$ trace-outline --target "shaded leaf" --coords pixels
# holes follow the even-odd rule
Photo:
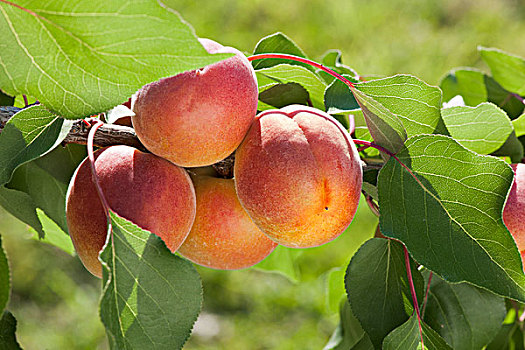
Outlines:
[[[202,297],[202,290],[200,278],[192,264],[183,259],[172,254],[162,241],[155,235],[143,230],[134,224],[111,212],[112,232],[105,247],[99,256],[103,266],[104,291],[100,306],[100,315],[113,347],[120,349],[180,349],[186,341],[201,309]]]
[[[511,122],[505,112],[493,104],[485,102],[475,107],[459,106],[442,109],[442,118],[451,136],[462,145],[471,150],[477,153],[484,154],[489,154],[500,148],[505,142],[513,131],[513,127]]]
[[[326,275],[326,294],[327,308],[329,312],[336,312],[340,307],[340,301],[346,294],[344,281],[346,272],[346,270],[338,267],[339,268],[331,268]]]
[[[506,350],[510,349],[515,350],[525,350],[525,345],[523,332],[517,323],[511,323],[509,324],[504,324],[500,329],[498,333],[486,348],[485,350]]]
[[[490,67],[492,75],[497,82],[503,87],[511,92],[521,95],[525,95],[525,59],[505,52],[500,49],[479,47],[478,50],[482,58],[489,67]]]
[[[14,104],[15,98],[6,94],[1,91],[0,92],[0,106],[13,106]]]
[[[253,54],[272,53],[279,53],[288,54],[305,58],[308,58],[305,54],[291,39],[281,32],[277,32],[261,39],[256,45]],[[252,65],[256,70],[270,67],[285,63],[287,64],[301,66],[313,72],[315,71],[315,68],[307,64],[285,59],[262,59],[260,60],[252,61]]]
[[[375,143],[393,153],[395,153],[402,148],[404,142],[407,138],[407,133],[400,119],[381,104],[369,96],[359,90],[354,88],[352,91],[356,100],[360,106],[366,121],[369,133],[372,136]]]
[[[78,118],[106,111],[126,100],[136,91],[147,83],[188,70],[199,68],[230,56],[225,54],[211,56],[196,39],[191,28],[173,11],[165,8],[156,0],[138,0],[131,2],[124,0],[107,1],[103,0],[58,2],[50,1],[21,0],[16,3],[28,11],[0,2],[0,31],[3,35],[0,45],[0,64],[5,68],[0,71],[0,88],[12,95],[24,94],[35,96],[52,111],[66,118]]]
[[[352,92],[348,86],[337,78],[326,88],[324,95],[324,102],[325,108],[327,112],[332,114],[337,113],[341,113],[355,110],[360,108]],[[348,79],[352,81],[351,75],[344,74],[343,76]]]
[[[497,156],[506,156],[510,157],[512,163],[519,163],[524,156],[524,147],[523,145],[516,136],[515,132],[513,131],[502,146],[497,150],[492,153],[492,155]]]
[[[28,162],[45,154],[57,146],[65,137],[71,128],[72,122],[68,121],[56,116],[51,113],[41,105],[36,105],[20,111],[13,116],[6,124],[0,136],[0,185],[7,183],[10,179],[15,169],[22,164]]]
[[[441,92],[439,88],[427,84],[421,80],[413,76],[407,75],[396,75],[386,78],[373,80],[368,82],[356,84],[357,89],[381,104],[400,120],[405,128],[408,137],[419,134],[443,133],[447,131],[442,128],[440,113],[441,103]]]
[[[334,350],[365,349],[364,344],[367,340],[371,350],[374,348],[368,336],[364,331],[356,317],[353,314],[348,301],[346,298],[340,302],[340,323],[323,349],[324,350]],[[362,345],[358,345],[361,341]]]
[[[8,311],[4,311],[0,320],[0,348],[4,350],[21,350],[21,348],[17,341],[16,336],[16,330],[17,322],[13,315]]]
[[[502,216],[503,206],[513,178],[512,169],[502,160],[488,156],[481,156],[466,149],[449,137],[437,135],[421,135],[409,139],[403,149],[398,154],[399,160],[406,165],[417,178],[417,180],[393,158],[380,170],[378,181],[381,232],[386,236],[398,239],[405,243],[414,258],[421,264],[451,282],[468,282],[514,299],[525,301],[525,276],[522,270],[520,256],[513,239],[503,223]]]
[[[280,64],[271,67],[257,70],[256,74],[259,86],[260,95],[267,89],[278,84],[297,83],[301,85],[308,93],[313,106],[324,111],[324,92],[326,88],[326,84],[316,75],[312,72],[302,67],[297,66],[293,66],[289,64]],[[269,103],[264,100],[262,102]]]
[[[75,250],[71,240],[67,233],[62,230],[58,225],[45,214],[41,209],[37,208],[36,211],[38,218],[42,225],[43,229],[45,233],[45,237],[41,239],[36,231],[32,230],[35,234],[33,237],[41,242],[49,244],[58,248],[70,255],[75,256]]]
[[[259,93],[259,99],[258,110],[263,110],[279,108],[292,104],[299,104],[308,105],[309,93],[304,87],[297,83],[287,83],[285,84],[280,84],[274,85]]]
[[[300,272],[297,260],[300,255],[304,252],[301,250],[289,248],[279,245],[278,245],[269,256],[254,266],[253,269],[279,274],[287,278],[294,283],[298,283],[300,279]]]
[[[0,235],[0,311],[3,311],[6,306],[9,299],[10,291],[10,277],[8,261],[4,250],[2,246],[2,238]]]
[[[354,314],[360,322],[363,328],[376,348],[380,348],[383,339],[394,329],[408,320],[413,310],[404,256],[404,250],[402,244],[396,241],[378,238],[372,238],[363,244],[353,257],[347,269],[345,280],[345,285],[351,307]],[[424,281],[415,264],[411,260],[411,269],[418,299],[423,296]]]
[[[407,322],[395,330],[386,337],[383,343],[383,350],[415,350],[422,349],[421,342],[421,336],[418,324],[417,316],[413,315]],[[435,331],[423,322],[422,324],[424,348],[428,350],[453,350]]]
[[[0,205],[8,212],[21,221],[27,224],[37,231],[40,238],[43,238],[45,235],[44,231],[36,212],[37,207],[31,197],[27,193],[7,188],[3,186],[0,186]]]
[[[426,323],[440,334],[447,343],[457,350],[480,349],[491,341],[496,336],[505,318],[506,310],[503,298],[482,289],[466,283],[451,284],[434,275],[431,282],[428,301],[425,311],[424,319]]]

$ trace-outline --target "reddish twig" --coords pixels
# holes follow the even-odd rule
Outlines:
[[[433,276],[433,272],[431,271],[430,271],[425,294],[423,303],[421,309],[421,317],[423,318],[425,313],[430,287],[431,281]]]
[[[372,212],[378,217],[380,216],[379,209],[376,203],[375,203],[370,195],[366,195],[365,198],[368,205]]]
[[[411,270],[410,263],[410,259],[408,251],[405,245],[403,245],[404,251],[405,261],[408,280],[413,301],[413,305],[418,319],[418,325],[421,338],[421,342],[422,350],[425,350],[423,338],[423,333],[421,323],[421,317],[418,304],[417,297],[413,280]]]
[[[408,251],[405,245],[402,246],[405,252],[405,263],[407,270],[408,283],[410,286],[410,294],[412,294],[412,301],[414,304],[414,309],[416,313],[417,317],[417,321],[419,328],[419,333],[421,336],[421,350],[425,350],[425,346],[423,343],[423,329],[421,326],[421,315],[419,312],[419,306],[417,300],[416,289],[414,286],[414,281],[412,278],[412,271],[410,268],[410,258],[408,254]]]
[[[316,68],[320,69],[338,79],[347,85],[352,89],[354,88],[354,84],[349,80],[340,74],[325,66],[314,61],[302,57],[286,54],[269,53],[265,54],[259,54],[248,57],[249,61],[272,58],[277,59],[283,59],[295,61],[307,64]]]

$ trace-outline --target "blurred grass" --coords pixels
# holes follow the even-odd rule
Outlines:
[[[455,66],[472,66],[483,67],[476,50],[477,45],[493,46],[525,57],[525,2],[521,0],[458,0],[396,1],[378,0],[371,2],[351,0],[337,2],[316,0],[293,2],[270,0],[237,1],[225,0],[207,1],[163,0],[178,11],[194,27],[198,36],[207,37],[250,53],[259,39],[279,30],[291,37],[312,58],[316,59],[328,49],[337,48],[343,52],[344,63],[353,67],[362,75],[406,73],[413,74],[435,85],[441,76]],[[252,270],[228,272],[199,268],[205,289],[203,315],[185,349],[321,349],[338,322],[337,315],[327,309],[325,280],[331,267],[344,267],[361,243],[373,234],[377,220],[363,204],[346,234],[325,246],[305,250],[299,259],[301,282],[296,285],[279,275]],[[18,338],[24,349],[107,349],[103,327],[98,316],[98,302],[102,283],[85,271],[78,260],[52,247],[33,240],[25,226],[0,209],[0,232],[10,261],[13,287],[9,308],[18,320]]]

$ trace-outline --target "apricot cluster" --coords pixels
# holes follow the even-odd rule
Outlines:
[[[209,53],[234,53],[233,57],[198,70],[187,72],[146,85],[133,97],[131,106],[135,114],[131,121],[140,140],[151,153],[144,153],[127,146],[114,146],[96,151],[94,165],[103,193],[112,211],[162,238],[169,249],[200,265],[218,269],[238,269],[252,266],[267,257],[278,244],[298,248],[318,246],[334,239],[348,227],[356,211],[361,189],[362,171],[357,151],[347,132],[329,115],[317,109],[296,105],[277,110],[265,111],[256,116],[258,95],[256,76],[246,57],[238,51],[207,39],[198,39]],[[66,213],[70,235],[79,257],[90,272],[101,277],[101,267],[97,257],[107,238],[107,218],[93,181],[89,161],[85,160],[78,168],[68,189]],[[233,179],[219,178],[210,165],[225,158],[237,149]]]

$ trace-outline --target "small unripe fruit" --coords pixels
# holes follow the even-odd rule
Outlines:
[[[287,247],[298,248],[314,247],[331,241],[344,231],[351,222],[356,211],[361,191],[362,171],[358,154],[355,146],[348,135],[332,117],[317,109],[293,104],[279,110],[265,111],[257,116],[241,146],[237,149],[234,171],[237,193],[241,203],[257,226],[274,241]]]
[[[234,53],[235,56],[197,70],[186,72],[151,83],[143,87],[134,97],[132,108],[136,115],[132,117],[132,122],[138,137],[148,150],[180,166],[195,167],[210,165],[224,159],[234,151],[241,142],[255,116],[257,108],[258,90],[255,74],[251,65],[244,55],[234,48],[226,47],[208,39],[198,39],[209,53]]]
[[[117,214],[133,222],[142,228],[158,235],[173,253],[177,250],[188,234],[195,217],[196,203],[194,188],[186,171],[167,161],[154,155],[141,152],[129,146],[113,146],[95,152],[95,167],[102,190],[110,208]],[[78,167],[69,185],[66,203],[66,215],[69,233],[77,253],[86,268],[95,276],[101,277],[102,271],[98,256],[106,240],[107,232],[107,219],[93,180],[89,160],[85,159]]]
[[[197,209],[195,221],[189,235],[179,250],[180,254],[195,263],[211,268],[229,270],[246,268],[254,265],[268,256],[277,245],[261,232],[241,206],[237,197],[233,179],[224,179],[200,175],[192,176],[195,187],[197,202]]]
[[[512,164],[511,166],[515,174],[513,184],[509,193],[503,212],[503,220],[506,226],[512,235],[517,245],[518,249],[521,253],[523,263],[525,268],[525,164]]]

